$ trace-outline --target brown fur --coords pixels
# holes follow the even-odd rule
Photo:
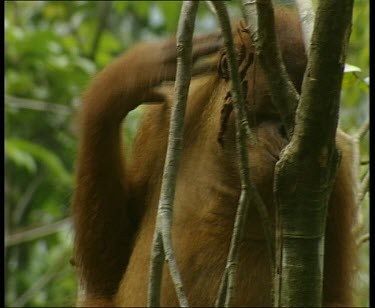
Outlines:
[[[86,297],[77,305],[90,306],[146,306],[151,247],[166,149],[171,103],[169,96],[152,90],[162,81],[174,76],[175,64],[166,61],[166,48],[170,43],[156,45],[142,44],[127,52],[98,75],[86,93],[82,115],[82,130],[77,168],[77,186],[73,203],[73,211],[75,226],[75,259]],[[178,264],[191,306],[213,306],[226,260],[240,188],[239,175],[236,159],[234,113],[230,115],[221,146],[216,139],[221,129],[221,113],[230,84],[216,74],[197,78],[191,85],[185,121],[183,150],[177,183],[174,210],[173,235]],[[337,136],[337,144],[343,155],[329,208],[324,273],[324,305],[349,306],[353,305],[351,288],[355,250],[351,228],[355,220],[351,143],[340,131]],[[267,89],[267,83],[254,57],[244,77],[246,84],[250,123],[259,142],[249,148],[251,175],[273,218],[274,208],[272,188],[274,167],[281,151],[287,142],[282,135],[279,115],[272,104]],[[259,217],[253,205],[250,209],[244,240],[241,246],[235,306],[267,307],[271,305],[270,293],[271,277],[265,242]],[[285,11],[277,14],[277,27],[285,63],[295,85],[299,90],[306,62],[297,19]],[[121,122],[131,110],[144,101],[163,98],[165,103],[149,106],[141,124],[130,156],[125,157],[121,140]],[[178,306],[168,269],[165,265],[163,278],[161,304],[165,306]],[[251,54],[253,48],[247,44],[248,37],[243,32],[235,38],[237,49]]]

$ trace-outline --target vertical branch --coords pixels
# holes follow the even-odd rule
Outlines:
[[[90,53],[88,57],[93,60],[95,59],[96,54],[102,34],[106,26],[109,17],[112,4],[112,1],[104,1],[101,3],[101,7],[102,6],[99,18],[99,23],[93,40],[92,47]]]
[[[320,2],[317,10],[313,34],[311,39],[309,59],[302,87],[302,91],[296,115],[294,133],[290,143],[284,150],[280,160],[276,164],[275,172],[274,189],[277,202],[280,236],[277,240],[281,243],[282,247],[280,266],[281,275],[276,277],[280,280],[274,284],[279,286],[275,299],[275,305],[283,307],[320,307],[322,303],[324,242],[328,202],[333,186],[339,161],[339,154],[336,147],[335,140],[340,104],[340,93],[347,46],[350,32],[353,4],[353,0],[326,0]]]
[[[299,100],[299,96],[293,84],[290,80],[282,59],[281,53],[277,39],[275,29],[275,25],[273,5],[271,0],[242,0],[247,23],[255,50],[261,66],[266,76],[273,104],[276,107],[280,114],[290,138],[294,128],[294,123],[295,111]]]
[[[364,178],[361,183],[358,194],[357,199],[358,206],[360,204],[361,204],[365,196],[369,189],[369,185],[370,177],[369,171],[368,170]]]
[[[314,24],[315,14],[313,6],[311,0],[295,0],[297,8],[301,23],[303,39],[305,48],[306,54],[309,54],[309,47],[312,35]]]
[[[161,286],[162,280],[162,275],[165,256],[161,234],[156,227],[155,231],[151,255],[151,261],[149,282],[148,291],[148,307],[159,307],[160,305]]]
[[[253,197],[262,221],[269,252],[271,266],[273,266],[274,250],[273,243],[274,243],[271,225],[266,208],[259,194],[250,179],[249,160],[247,144],[248,134],[252,134],[248,126],[245,109],[245,104],[242,91],[238,69],[237,57],[234,46],[231,28],[227,11],[223,1],[211,1],[216,11],[223,34],[227,57],[230,77],[232,84],[232,94],[234,106],[236,114],[236,145],[239,164],[241,183],[241,192],[234,225],[226,267],[221,283],[215,306],[222,306],[224,302],[227,308],[233,300],[236,283],[236,275],[240,244],[243,236],[243,231],[246,220],[251,195]]]
[[[359,178],[361,163],[360,145],[362,139],[369,130],[369,120],[360,127],[356,133],[351,136],[352,141],[353,143],[354,161],[353,165],[355,174],[358,180],[356,184],[358,185],[357,201],[358,221],[355,227],[354,226],[354,231],[356,234],[361,231],[363,224],[363,220],[361,208],[360,206],[363,200],[368,189],[369,183],[369,171],[363,180]]]
[[[157,217],[156,227],[152,251],[151,273],[149,287],[149,301],[148,305],[152,307],[160,306],[160,287],[162,272],[162,264],[160,260],[164,253],[170,272],[176,291],[180,306],[187,307],[188,301],[184,291],[173,248],[171,232],[173,207],[179,161],[182,148],[183,128],[183,122],[185,113],[187,97],[192,73],[192,39],[194,28],[194,23],[198,6],[198,2],[194,1],[184,1],[181,10],[177,34],[177,67],[175,89],[175,103],[172,111],[166,158],[164,167],[162,184]]]

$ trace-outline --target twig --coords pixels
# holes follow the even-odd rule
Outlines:
[[[14,214],[13,212],[12,219],[12,225],[17,226],[19,225],[25,213],[26,212],[34,194],[41,184],[43,179],[45,178],[45,174],[41,171],[32,182],[27,186],[22,195],[19,199],[15,207]]]
[[[359,191],[357,195],[357,203],[359,206],[362,202],[366,194],[369,190],[369,183],[370,173],[368,170],[365,176],[360,185]]]
[[[6,107],[12,107],[21,108],[40,111],[53,112],[68,115],[70,115],[72,112],[71,108],[68,107],[63,105],[38,101],[29,99],[15,97],[6,95],[5,98],[5,103]]]
[[[149,300],[148,305],[152,307],[160,306],[160,293],[160,286],[156,286],[157,280],[161,281],[162,269],[162,265],[160,261],[160,249],[164,250],[165,258],[169,266],[171,276],[173,281],[180,306],[188,307],[188,301],[184,291],[182,281],[178,270],[172,243],[171,229],[173,206],[178,168],[182,146],[183,132],[183,125],[187,98],[192,72],[192,41],[195,19],[198,6],[198,2],[194,1],[184,1],[182,5],[177,32],[177,65],[175,89],[175,102],[172,112],[167,151],[163,174],[163,178],[159,203],[156,227],[152,251],[153,257],[151,265],[151,272],[149,286]]]
[[[369,121],[367,121],[358,129],[356,133],[351,136],[351,137],[353,144],[353,155],[354,163],[355,173],[359,178],[359,169],[362,164],[360,160],[360,146],[361,140],[368,131],[369,129]],[[360,211],[359,207],[363,200],[366,194],[369,189],[369,173],[368,171],[359,187],[357,195],[357,201],[358,211]],[[363,223],[359,222],[359,226]]]
[[[311,0],[295,0],[296,5],[300,19],[301,22],[302,32],[304,42],[306,53],[307,55],[309,52],[309,47],[312,35],[314,24],[315,14],[313,6]]]
[[[213,5],[211,1],[206,0],[205,2],[210,12],[216,16],[217,12],[216,14],[216,9],[214,5]]]
[[[28,303],[37,293],[39,291],[45,287],[49,282],[58,276],[68,273],[69,268],[63,265],[68,264],[66,255],[64,255],[58,259],[58,260],[53,266],[51,270],[47,272],[36,281],[32,285],[29,289],[14,301],[11,305],[11,307],[24,307],[26,303]]]
[[[256,53],[269,85],[269,88],[273,103],[280,113],[289,137],[293,134],[294,125],[295,111],[299,100],[299,96],[293,84],[289,78],[284,64],[282,60],[280,49],[278,45],[275,29],[275,25],[273,5],[271,0],[242,0],[248,26],[252,40],[255,46]]]
[[[152,263],[151,264],[149,283],[148,294],[148,307],[155,307],[160,306],[160,300],[162,277],[163,267],[165,256],[164,252],[163,243],[159,230],[155,230],[155,237],[156,237],[153,241],[153,246],[151,256]]]
[[[355,138],[357,138],[359,142],[362,139],[369,130],[369,121],[368,121],[366,122],[360,127],[355,135]]]
[[[95,59],[96,54],[102,34],[106,26],[112,4],[112,1],[103,1],[101,4],[99,21],[98,25],[93,42],[93,43],[90,54],[89,53],[89,58],[93,60]]]
[[[18,245],[22,243],[30,241],[50,235],[58,232],[65,227],[71,224],[71,218],[66,218],[59,221],[53,223],[39,227],[27,230],[12,234],[5,237],[5,246],[8,247]]]
[[[233,102],[236,114],[236,145],[240,170],[241,184],[241,192],[239,204],[237,209],[233,232],[226,266],[215,305],[222,306],[225,299],[225,306],[228,307],[233,300],[236,283],[236,273],[239,254],[240,243],[243,236],[243,231],[246,220],[250,199],[250,196],[253,196],[258,211],[261,217],[270,255],[271,265],[273,267],[273,258],[274,254],[273,239],[270,222],[266,208],[254,185],[250,180],[249,159],[247,143],[248,134],[252,132],[249,129],[246,116],[245,107],[240,79],[238,72],[238,65],[236,55],[228,13],[223,1],[212,1],[217,13],[224,39],[226,50],[229,72],[232,83],[232,94]]]
[[[364,243],[370,240],[370,234],[368,233],[363,235],[358,239],[357,244],[357,246],[359,246]]]

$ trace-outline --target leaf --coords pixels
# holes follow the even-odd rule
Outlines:
[[[115,1],[113,4],[114,9],[119,13],[124,13],[127,9],[129,3],[126,1]]]
[[[163,1],[159,1],[158,3],[163,12],[165,20],[166,27],[169,32],[174,32],[177,30],[177,26],[179,18],[181,6],[181,2],[179,1],[167,2]]]
[[[12,154],[12,150],[22,152],[25,157],[29,156],[34,162],[34,164],[37,159],[39,161],[47,167],[52,175],[52,178],[54,178],[64,185],[70,185],[72,181],[72,177],[68,171],[65,168],[61,160],[56,154],[49,150],[37,144],[31,142],[27,140],[15,138],[8,138],[6,141],[6,147],[10,147],[11,154]]]
[[[361,69],[359,67],[355,66],[345,63],[344,73],[353,72],[361,72]]]
[[[36,163],[34,159],[30,153],[19,148],[12,140],[6,139],[5,142],[5,158],[11,161],[18,166],[24,168],[29,172],[33,174],[34,174],[37,169],[37,167]]]
[[[347,72],[343,74],[342,88],[345,89],[349,88],[354,85],[354,84],[358,79],[358,77],[352,72]]]

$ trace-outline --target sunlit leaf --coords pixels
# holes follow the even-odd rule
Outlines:
[[[359,67],[345,63],[347,64],[345,64],[344,73],[353,72],[361,72],[361,69]]]
[[[51,176],[60,182],[58,183],[65,184],[71,184],[71,176],[69,172],[65,168],[61,160],[56,154],[49,150],[35,143],[33,143],[27,140],[15,138],[8,138],[7,140],[8,146],[10,142],[12,148],[23,152],[32,157],[34,161],[39,161],[47,167],[53,176]]]
[[[37,166],[35,160],[31,154],[24,150],[18,147],[16,143],[12,140],[6,139],[5,142],[5,158],[10,161],[17,165],[17,166],[25,168],[28,172],[33,173],[37,170]]]

